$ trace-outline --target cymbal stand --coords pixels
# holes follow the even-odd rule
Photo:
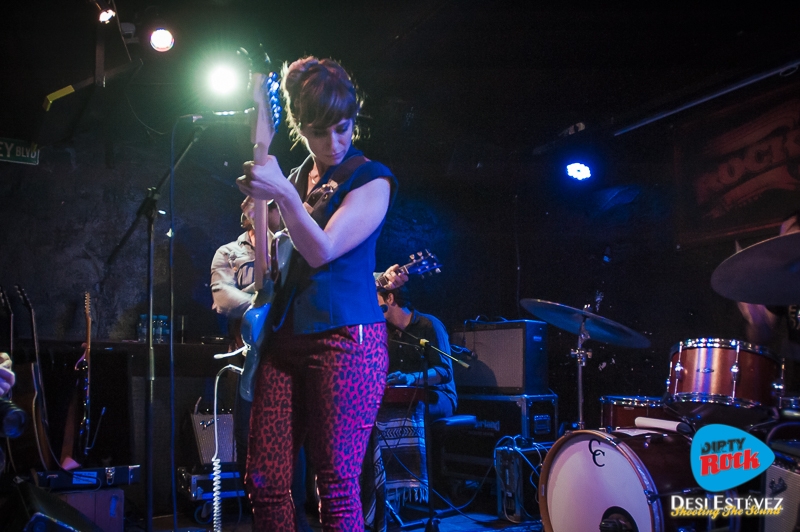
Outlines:
[[[577,349],[570,350],[570,356],[576,359],[577,367],[578,410],[579,414],[578,428],[582,431],[585,427],[584,414],[583,408],[584,404],[583,383],[583,369],[587,359],[591,358],[592,354],[591,350],[582,349],[583,343],[590,338],[589,334],[585,327],[586,317],[584,316],[582,320],[580,330],[578,336],[578,340]]]

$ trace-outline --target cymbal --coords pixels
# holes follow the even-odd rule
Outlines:
[[[548,323],[573,334],[580,334],[581,323],[585,323],[585,329],[592,340],[624,347],[639,348],[646,348],[650,346],[650,341],[640,333],[606,318],[584,310],[577,309],[557,303],[536,299],[523,299],[519,302],[528,312]]]
[[[786,306],[800,303],[800,233],[793,233],[771,238],[748,247],[727,258],[716,268],[711,277],[712,288],[721,295],[734,301],[773,306]]]

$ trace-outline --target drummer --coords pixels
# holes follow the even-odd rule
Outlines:
[[[748,341],[755,344],[772,348],[782,358],[796,363],[800,362],[800,302],[787,307],[767,307],[763,305],[739,302],[738,306],[747,323],[746,334]],[[780,227],[779,236],[800,232],[800,209],[785,218]],[[798,379],[787,379],[788,384]]]
[[[425,370],[427,366],[427,383],[430,387],[429,417],[430,421],[454,415],[457,405],[457,398],[453,374],[452,362],[448,357],[440,355],[437,349],[450,354],[449,338],[443,323],[434,316],[417,312],[408,300],[405,287],[388,290],[379,287],[377,297],[387,322],[389,337],[389,373],[387,379],[387,385],[423,386],[425,381]],[[421,340],[429,342],[429,347],[423,348],[420,344]]]

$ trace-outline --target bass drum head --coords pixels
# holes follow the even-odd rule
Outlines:
[[[712,520],[707,517],[671,517],[670,497],[677,494],[702,498],[712,496],[697,485],[690,468],[690,440],[677,433],[627,429],[610,433],[586,430],[572,432],[557,440],[547,455],[542,468],[539,490],[539,505],[545,532],[584,532],[599,531],[602,522],[607,521],[605,529],[638,532],[674,532],[684,530],[705,531],[719,529],[738,532],[740,528],[740,517],[734,516]],[[732,490],[724,493],[727,498],[737,494]]]
[[[633,530],[640,532],[654,532],[662,530],[660,500],[650,505],[644,491],[657,492],[652,478],[636,455],[623,443],[614,444],[615,439],[612,435],[597,431],[576,431],[559,439],[547,455],[543,467],[540,488],[540,500],[544,529],[548,532],[598,531],[600,523],[611,516],[628,514],[633,521]]]

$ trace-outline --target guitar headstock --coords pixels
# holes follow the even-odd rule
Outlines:
[[[256,115],[252,127],[251,135],[253,143],[264,147],[268,147],[281,122],[280,85],[278,74],[271,70],[271,61],[260,43],[253,52],[240,48],[239,53],[248,59],[250,66],[250,82],[253,100],[256,105]]]
[[[87,292],[85,292],[84,300],[85,314],[87,321],[91,319],[91,301],[90,294],[87,290]]]
[[[10,303],[10,301],[2,286],[0,286],[0,305],[9,315],[13,315],[12,309]]]
[[[24,289],[19,285],[15,285],[16,290],[25,307],[32,313],[33,311],[33,307]]]
[[[436,256],[426,249],[415,254],[410,255],[410,262],[402,268],[410,275],[415,274],[424,276],[425,274],[432,275],[435,273],[440,273],[442,265],[438,260]]]

